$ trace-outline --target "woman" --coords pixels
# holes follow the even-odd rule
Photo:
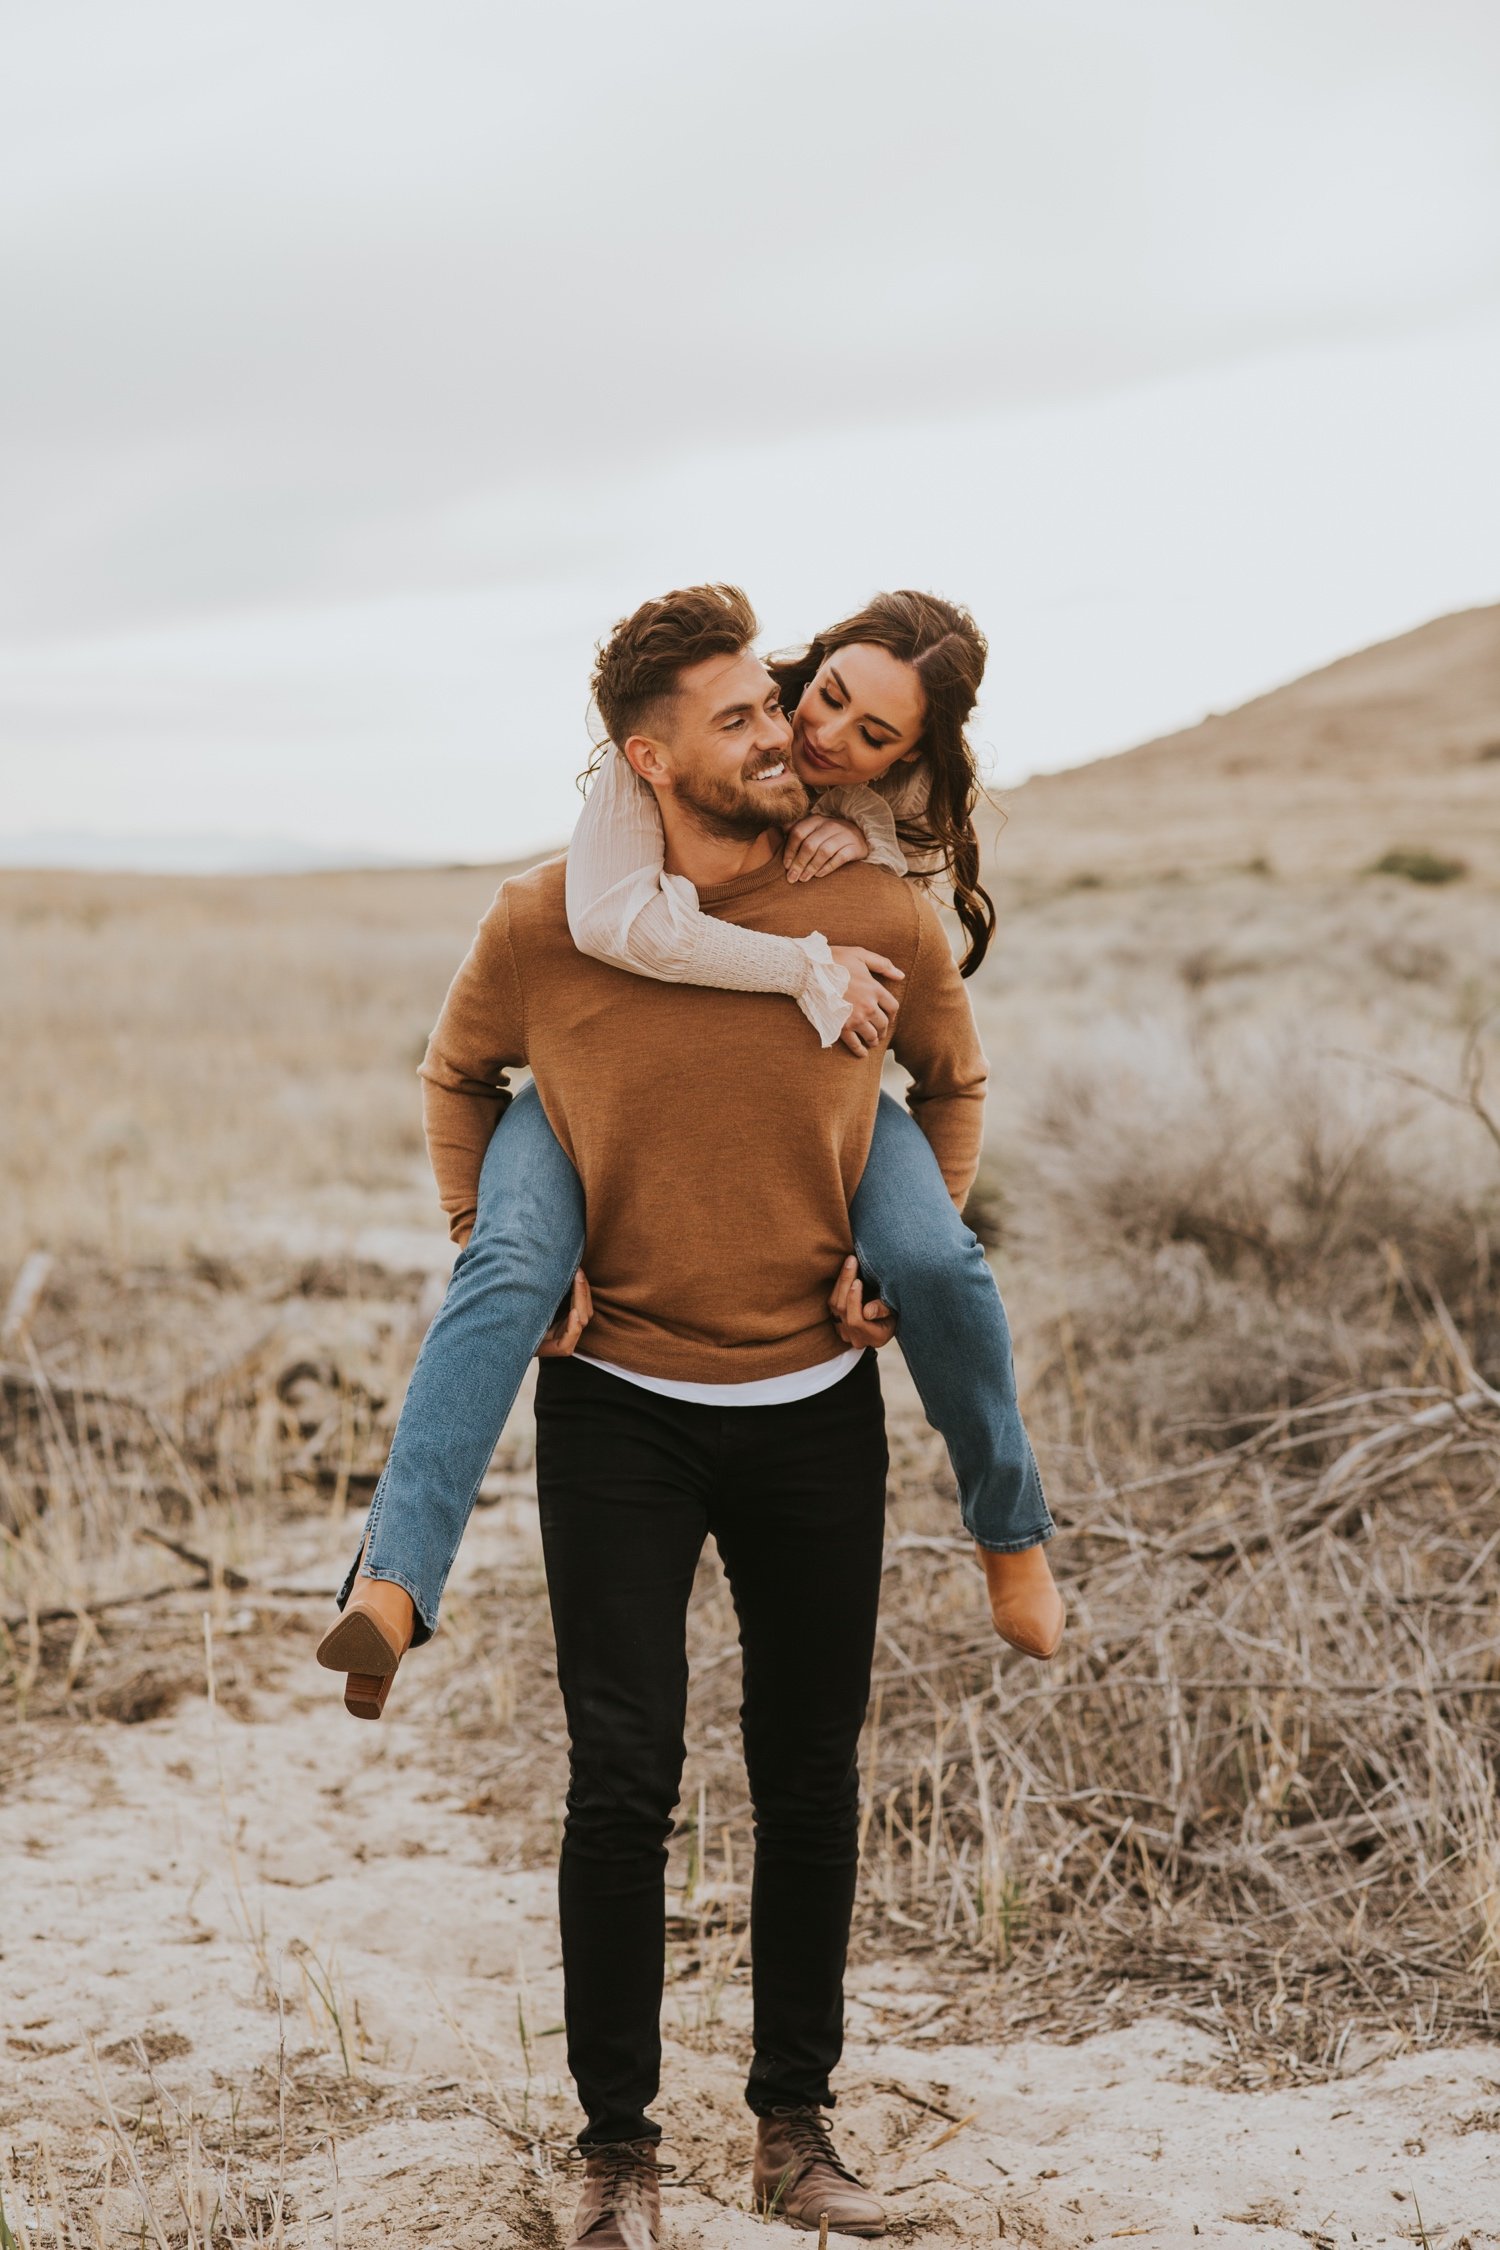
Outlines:
[[[360,1716],[378,1717],[402,1653],[434,1630],[440,1596],[480,1482],[531,1355],[572,1352],[589,1318],[581,1186],[530,1086],[507,1107],[485,1157],[476,1212],[445,1300],[420,1352],[356,1567],[340,1594],[345,1613],[319,1646],[320,1662],[350,1675],[345,1703]],[[849,1210],[854,1248],[829,1302],[845,1344],[883,1344],[897,1330],[930,1422],[945,1436],[958,1480],[963,1520],[984,1565],[996,1629],[1013,1646],[1041,1658],[1056,1651],[1064,1616],[1043,1548],[1053,1529],[1016,1401],[1010,1339],[1003,1306],[979,1244],[955,1211],[928,1143],[904,1107],[882,1094],[866,1169]],[[773,668],[794,724],[792,759],[817,808],[787,832],[786,879],[806,883],[855,858],[870,858],[915,881],[946,876],[967,941],[962,973],[978,968],[994,930],[994,906],[981,886],[973,810],[980,788],[966,729],[982,679],[987,645],[967,612],[927,594],[885,593]],[[616,749],[606,749],[567,857],[569,926],[581,951],[646,977],[794,996],[826,1047],[838,1039],[860,1054],[882,1039],[896,1006],[893,965],[862,949],[744,929],[702,913],[691,884],[664,871],[664,840],[653,800]],[[872,1277],[880,1297],[866,1303],[859,1270]]]

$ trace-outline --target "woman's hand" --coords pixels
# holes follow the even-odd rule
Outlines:
[[[865,1301],[856,1259],[851,1256],[844,1261],[828,1302],[839,1335],[847,1346],[859,1345],[878,1349],[891,1340],[896,1331],[896,1315],[878,1299]]]
[[[891,1030],[900,1001],[881,979],[904,981],[904,974],[890,959],[861,947],[837,947],[830,947],[831,957],[849,973],[845,995],[852,1011],[840,1040],[855,1055],[863,1055],[882,1043]]]
[[[788,881],[797,882],[825,875],[838,866],[870,857],[870,844],[857,825],[840,817],[812,814],[796,822],[787,832],[785,868]]]
[[[571,1356],[593,1315],[593,1304],[590,1287],[581,1268],[574,1277],[570,1298],[565,1312],[560,1313],[538,1347],[536,1357]]]

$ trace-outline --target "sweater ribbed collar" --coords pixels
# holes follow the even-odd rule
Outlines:
[[[780,879],[784,879],[784,849],[778,849],[768,862],[748,873],[723,884],[697,887],[697,894],[700,904],[706,906],[729,902],[763,889]]]

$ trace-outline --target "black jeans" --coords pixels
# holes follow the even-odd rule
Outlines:
[[[716,1538],[738,1615],[744,1675],[741,1722],[756,1841],[751,1907],[754,2031],[747,2099],[753,2111],[828,2103],[843,2036],[843,1977],[858,1858],[858,1739],[866,1707],[880,1585],[887,1455],[876,1356],[871,1352],[831,1390],[787,1405],[722,1408],[667,1399],[569,1358],[543,1361],[537,1385],[537,1477],[547,1577],[570,1740],[570,1778],[559,1874],[568,2061],[585,2113],[584,2146],[660,2135],[646,2113],[659,2088],[666,1848],[684,1760],[686,1609],[705,1536]]]

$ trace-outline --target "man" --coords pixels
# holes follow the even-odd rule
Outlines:
[[[592,1311],[577,1354],[544,1361],[537,1385],[537,1476],[542,1535],[571,1756],[559,1885],[568,2057],[583,2108],[586,2181],[573,2240],[595,2250],[648,2250],[660,2230],[656,2155],[666,1850],[684,1757],[685,1611],[704,1538],[715,1537],[736,1602],[744,1661],[743,1737],[757,1841],[751,1908],[755,2043],[746,2096],[757,2118],[755,2200],[795,2224],[869,2236],[885,2230],[882,2207],[838,2159],[823,2117],[842,2043],[843,1973],[857,1867],[857,1744],[867,1700],[881,1568],[887,1458],[876,1359],[866,1350],[847,1214],[872,1132],[883,1050],[853,1064],[770,996],[652,982],[586,958],[573,947],[564,913],[564,862],[553,861],[503,885],[451,990],[423,1066],[428,1130],[445,1205],[467,1207],[508,1067],[529,1062],[550,1121],[585,1184]],[[691,880],[706,911],[765,931],[806,932],[805,894],[783,878],[780,832],[809,802],[786,759],[791,735],[770,675],[751,650],[756,619],[736,588],[699,586],[643,605],[602,648],[593,686],[611,737],[658,800],[669,870]],[[904,975],[886,1020],[918,1116],[957,1198],[977,1164],[986,1068],[939,919],[917,886],[860,863],[820,881],[816,919],[832,943],[875,947]]]

